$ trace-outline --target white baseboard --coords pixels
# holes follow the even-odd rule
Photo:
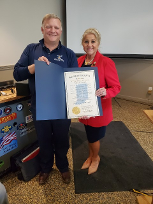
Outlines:
[[[148,99],[144,99],[135,97],[129,96],[119,94],[115,97],[118,98],[119,98],[132,101],[146,104],[153,105],[153,100]]]

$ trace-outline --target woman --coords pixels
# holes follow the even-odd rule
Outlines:
[[[113,118],[112,111],[112,105],[111,98],[116,96],[120,91],[121,88],[116,68],[114,62],[109,58],[102,55],[98,50],[100,43],[101,38],[100,34],[97,30],[93,28],[88,28],[84,33],[82,37],[82,44],[83,48],[86,53],[86,54],[78,58],[78,63],[79,67],[90,67],[94,66],[98,68],[99,83],[99,87],[100,87],[96,92],[96,96],[101,97],[101,101],[103,112],[103,116],[91,117],[89,118],[84,116],[78,120],[85,125],[85,128],[87,136],[89,148],[89,155],[87,159],[84,163],[82,167],[82,169],[84,169],[88,168],[88,174],[91,174],[97,171],[99,165],[100,159],[99,153],[100,147],[100,139],[105,136],[106,126],[111,122]]]

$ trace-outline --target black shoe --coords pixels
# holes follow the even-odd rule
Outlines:
[[[49,173],[43,173],[41,172],[39,176],[39,184],[41,185],[45,184],[49,176]]]
[[[62,177],[64,183],[69,184],[71,179],[70,178],[70,172],[69,171],[61,173]]]

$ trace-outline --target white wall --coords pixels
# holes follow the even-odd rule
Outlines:
[[[50,13],[54,13],[59,16],[63,20],[64,18],[63,27],[63,34],[61,40],[65,45],[65,1],[61,0],[0,0],[0,47],[1,45],[0,54],[0,66],[8,65],[12,65],[16,63],[27,44],[32,43],[36,43],[42,38],[41,29],[41,21],[45,14]]]
[[[114,63],[115,62],[119,77],[121,85],[122,86],[121,91],[118,95],[118,97],[134,101],[150,104],[153,104],[153,91],[151,95],[147,93],[148,89],[148,87],[153,87],[153,60],[133,59],[113,59]]]

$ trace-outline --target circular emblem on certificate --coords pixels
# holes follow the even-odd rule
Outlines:
[[[0,107],[0,117],[3,113],[3,111]]]
[[[16,107],[17,111],[21,111],[23,108],[23,104],[18,104]]]
[[[9,106],[7,106],[6,108],[5,106],[4,112],[6,115],[10,114],[12,110],[13,109]]]
[[[80,113],[80,108],[76,106],[77,107],[73,107],[72,112],[76,115]]]

